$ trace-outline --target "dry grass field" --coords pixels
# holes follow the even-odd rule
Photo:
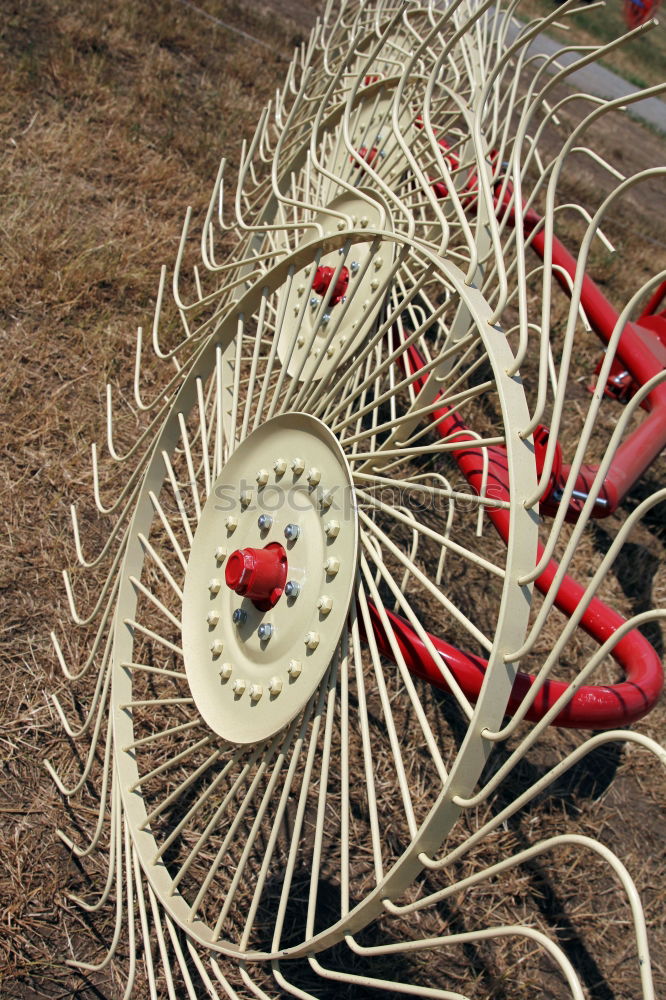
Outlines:
[[[0,30],[1,190],[0,362],[1,366],[0,481],[5,529],[1,537],[0,584],[2,651],[0,689],[0,997],[15,1000],[41,997],[116,1000],[123,992],[112,970],[87,977],[64,965],[71,954],[108,941],[113,920],[85,921],[64,895],[87,885],[87,875],[53,834],[67,809],[42,766],[43,758],[59,754],[63,736],[49,696],[64,689],[48,634],[69,618],[59,569],[74,564],[68,505],[91,492],[89,443],[104,435],[104,384],[110,379],[131,385],[136,324],[150,325],[159,265],[174,260],[185,207],[205,210],[222,152],[233,168],[261,110],[282,79],[294,46],[307,36],[320,6],[316,0],[277,0],[249,5],[227,0],[199,3],[232,28],[208,19],[181,0],[2,0]],[[578,830],[600,836],[620,853],[643,894],[652,938],[658,989],[666,990],[665,845],[666,795],[662,776],[630,750],[597,753],[559,789],[562,795],[502,834],[520,845],[523,822],[547,829],[554,816],[568,817]],[[591,876],[575,900],[556,869],[533,872],[532,900],[570,950],[592,1000],[631,1000],[635,979],[621,971],[630,949],[622,916],[600,906],[609,886]],[[656,182],[638,187],[606,228],[617,254],[593,258],[594,276],[618,303],[666,262],[666,210]],[[633,537],[608,584],[620,609],[627,614],[666,604],[666,512],[661,504]],[[611,127],[599,125],[591,136],[596,148],[627,173],[664,162],[666,140],[619,114]],[[490,951],[464,955],[459,975],[474,996],[504,1000],[515,996],[500,960]],[[666,482],[666,463],[662,455],[625,503],[619,520],[648,492]],[[638,728],[661,742],[666,741],[666,709],[662,703]],[[589,543],[599,551],[609,544],[614,525],[601,522]],[[581,375],[590,375],[599,347],[586,345],[580,352]],[[456,912],[454,903],[447,917],[453,927],[467,927],[476,915]],[[570,733],[552,734],[553,748],[564,752],[574,744]],[[649,636],[663,655],[662,633],[655,625]],[[615,975],[613,991],[606,984],[609,971]],[[618,417],[609,402],[609,425]]]

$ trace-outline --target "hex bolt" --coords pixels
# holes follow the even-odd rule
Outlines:
[[[253,495],[251,490],[242,490],[240,497],[240,503],[243,508],[247,508],[252,501],[252,497]]]
[[[350,266],[350,270],[353,275],[354,275],[359,271],[360,265],[358,261],[352,261]]]
[[[288,580],[284,588],[285,595],[289,598],[295,598],[299,595],[301,588],[300,584],[296,581],[292,580]]]
[[[310,485],[314,487],[320,482],[321,478],[321,473],[319,469],[313,466],[308,472],[307,481]]]
[[[345,223],[342,220],[338,221],[337,226],[338,231],[341,231],[345,229]]]
[[[219,639],[215,639],[210,645],[210,650],[214,658],[222,653],[224,645],[223,641]]]
[[[292,460],[291,465],[291,470],[297,475],[301,475],[305,468],[305,463],[303,459],[299,457],[297,457]]]
[[[382,257],[381,256],[377,256],[374,261],[374,267],[376,270],[380,269],[383,265],[384,262]]]
[[[335,556],[331,556],[326,560],[325,565],[325,569],[326,573],[330,576],[336,576],[340,568],[340,560]]]
[[[219,613],[216,609],[212,609],[207,613],[206,620],[208,625],[212,627],[217,625],[220,617]]]
[[[297,346],[299,347],[303,347],[305,343],[305,338],[302,334],[297,337]]]
[[[371,281],[371,288],[374,292],[379,286],[379,282],[376,278]]]
[[[336,520],[332,520],[327,522],[324,526],[324,530],[327,537],[331,538],[335,538],[339,535],[340,526],[339,522]]]
[[[258,627],[257,634],[261,641],[268,641],[272,637],[274,630],[274,626],[270,623],[263,623]]]
[[[300,526],[294,523],[290,523],[285,526],[284,530],[284,534],[285,538],[289,541],[294,541],[299,538],[300,532]]]
[[[208,588],[211,594],[216,595],[220,591],[221,587],[221,580],[218,578],[211,578],[208,584]]]
[[[324,510],[329,509],[333,502],[333,491],[329,491],[322,494],[320,501],[321,508]]]
[[[332,609],[333,603],[332,599],[326,595],[322,595],[317,602],[317,606],[320,612],[325,615],[328,615]]]
[[[269,684],[269,694],[274,697],[280,694],[283,686],[283,682],[281,678],[277,676],[275,676],[270,679]]]
[[[320,636],[318,632],[314,631],[310,631],[306,633],[305,640],[305,644],[308,649],[312,650],[316,649],[319,644],[320,640]]]
[[[239,678],[234,681],[233,686],[233,690],[235,694],[240,696],[244,693],[246,686],[246,682],[243,678]]]
[[[300,297],[304,294],[305,290],[305,285],[301,284],[297,287],[297,293]]]
[[[215,550],[215,558],[218,563],[223,562],[226,557],[227,551],[224,546],[218,546]]]
[[[263,686],[260,684],[254,683],[250,685],[249,693],[251,701],[256,702],[260,700],[263,694]]]
[[[220,677],[221,681],[225,682],[229,680],[231,676],[233,668],[231,663],[225,661],[222,665],[220,672]]]
[[[369,221],[368,217],[364,216],[360,219],[360,223],[361,227],[365,228],[369,225]]]
[[[268,483],[269,477],[269,472],[265,469],[261,468],[258,472],[256,477],[256,481],[260,487],[264,486]]]
[[[247,619],[247,613],[243,608],[238,608],[233,611],[232,618],[233,623],[237,625],[241,625],[245,623]]]
[[[273,517],[269,514],[264,514],[259,515],[258,522],[258,526],[261,531],[267,530],[271,528],[273,524]]]
[[[330,313],[326,312],[325,312],[322,317],[321,321],[324,325],[329,323],[331,317]]]
[[[235,516],[231,515],[226,518],[225,525],[228,531],[233,532],[237,528],[238,520]]]
[[[315,309],[318,305],[319,304],[319,300],[316,296],[312,296],[309,303],[312,309]]]
[[[288,669],[288,673],[290,677],[294,679],[298,677],[301,673],[302,669],[302,665],[301,660],[291,659],[289,663]]]
[[[331,358],[334,356],[335,352],[335,348],[331,345],[327,348],[326,353],[326,357]]]
[[[283,458],[278,458],[273,465],[274,472],[279,476],[283,475],[286,470],[287,466],[287,461]]]

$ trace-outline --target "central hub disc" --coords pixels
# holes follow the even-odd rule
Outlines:
[[[202,718],[218,735],[233,743],[248,744],[268,739],[287,725],[303,709],[320,684],[345,626],[356,573],[358,537],[356,505],[349,466],[335,436],[315,417],[296,413],[275,417],[251,434],[234,452],[214,484],[196,530],[185,577],[182,618],[182,633],[185,669],[191,692]]]

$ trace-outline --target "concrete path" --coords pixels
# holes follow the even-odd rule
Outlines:
[[[569,83],[584,92],[608,99],[623,98],[635,93],[638,89],[615,73],[598,64],[591,64],[567,77]],[[656,97],[652,97],[627,105],[627,114],[646,122],[666,135],[666,102]],[[549,56],[558,52],[561,45],[543,33],[535,39],[529,50],[530,54],[543,53]],[[578,57],[575,53],[568,52],[559,55],[558,60],[561,65],[566,66],[576,61]]]

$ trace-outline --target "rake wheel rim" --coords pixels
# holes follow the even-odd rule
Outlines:
[[[498,629],[482,692],[444,789],[411,843],[377,886],[346,915],[325,930],[305,938],[301,944],[264,951],[241,949],[233,942],[214,939],[207,922],[189,917],[189,904],[174,890],[165,864],[156,855],[156,841],[146,821],[146,807],[138,790],[140,779],[134,758],[127,748],[132,742],[132,721],[127,705],[131,700],[131,673],[125,665],[131,658],[131,636],[127,626],[129,609],[136,600],[130,578],[140,576],[143,556],[137,535],[148,532],[155,515],[148,495],[166,479],[160,470],[161,454],[178,446],[179,436],[175,412],[190,412],[196,405],[195,380],[210,372],[217,346],[226,351],[233,345],[234,316],[262,296],[258,285],[248,290],[192,361],[188,373],[155,444],[129,530],[129,538],[122,566],[114,635],[113,672],[111,700],[117,769],[123,804],[133,842],[145,874],[163,908],[190,937],[214,952],[261,961],[284,957],[297,957],[329,947],[363,927],[383,912],[385,898],[395,899],[424,867],[420,856],[437,850],[462,809],[458,800],[471,792],[491,749],[482,734],[500,723],[514,674],[513,665],[503,663],[504,654],[516,647],[526,628],[530,587],[520,587],[516,581],[534,565],[537,526],[535,514],[523,508],[520,500],[534,486],[535,475],[530,442],[521,440],[520,431],[527,413],[519,377],[506,375],[512,355],[500,329],[489,324],[492,313],[479,292],[466,284],[461,270],[414,241],[396,235],[365,230],[361,233],[336,234],[306,245],[269,271],[260,285],[278,289],[295,267],[312,260],[315,252],[373,238],[422,255],[429,265],[454,289],[477,324],[478,332],[494,371],[503,420],[510,428],[506,441],[510,481],[512,485],[512,537],[517,540],[507,551],[507,572]],[[512,606],[511,595],[519,595],[520,607]],[[224,330],[233,331],[228,343],[224,345]]]

